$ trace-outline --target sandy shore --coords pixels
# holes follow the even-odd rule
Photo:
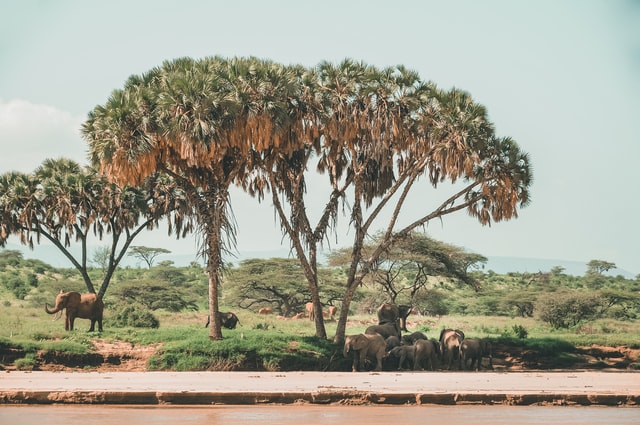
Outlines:
[[[626,372],[561,371],[557,372],[397,372],[369,373],[275,372],[76,372],[23,372],[13,371],[0,374],[0,404],[130,404],[143,405],[166,404],[222,404],[239,405],[269,403],[414,404],[493,404],[526,405],[549,404],[598,405],[640,405],[640,373]]]

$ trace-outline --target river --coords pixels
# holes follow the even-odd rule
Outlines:
[[[428,405],[410,406],[369,405],[363,406],[306,405],[232,406],[227,405],[213,406],[152,406],[58,405],[0,405],[0,424],[35,425],[79,425],[96,424],[119,425],[125,423],[147,423],[155,425],[186,423],[190,425],[247,425],[251,424],[270,425],[335,425],[342,423],[376,425],[380,424],[423,425],[427,423],[442,423],[448,425],[497,425],[501,424],[518,425],[608,424],[625,425],[640,425],[640,407],[594,407],[558,406],[486,406],[479,405],[451,406]]]

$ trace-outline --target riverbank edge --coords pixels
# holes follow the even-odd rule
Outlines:
[[[250,405],[273,404],[329,404],[352,405],[384,404],[395,405],[499,405],[522,406],[545,405],[578,406],[640,406],[640,395],[618,394],[588,394],[555,392],[543,393],[502,393],[482,394],[461,392],[444,394],[414,393],[391,394],[380,392],[286,392],[275,393],[261,392],[159,392],[152,391],[134,392],[69,391],[1,391],[0,396],[0,405],[28,404],[30,405],[73,404],[124,405]]]
[[[558,371],[554,372],[482,372],[478,373],[450,372],[331,373],[303,372],[278,373],[274,372],[251,373],[233,372],[122,372],[118,373],[10,372],[0,375],[0,405],[77,404],[132,405],[246,405],[279,404],[372,405],[377,404],[400,405],[503,405],[522,406],[545,405],[582,406],[619,406],[640,407],[640,372],[594,372]]]

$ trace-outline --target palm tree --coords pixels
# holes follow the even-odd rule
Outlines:
[[[531,175],[528,158],[512,140],[497,138],[483,108],[462,91],[443,92],[403,66],[381,69],[347,59],[337,66],[325,62],[312,70],[250,58],[225,59],[216,57],[197,61],[187,58],[167,62],[143,75],[131,77],[122,90],[116,90],[104,106],[95,107],[82,129],[94,162],[111,180],[135,185],[154,172],[161,171],[173,177],[190,202],[204,240],[203,253],[207,256],[209,276],[210,339],[222,339],[217,313],[222,253],[234,245],[235,227],[230,210],[229,187],[235,183],[261,200],[269,189],[280,222],[302,264],[309,285],[316,313],[320,312],[317,270],[317,246],[325,241],[337,217],[340,200],[348,200],[354,236],[351,261],[335,341],[343,341],[349,305],[358,286],[384,252],[428,221],[465,209],[483,224],[516,217],[518,208],[528,204]],[[400,212],[415,182],[426,175],[433,188],[446,181],[456,185],[456,191],[429,213],[425,213],[403,227],[398,226]],[[327,175],[332,192],[317,224],[313,227],[303,204],[306,191],[305,173],[311,160],[317,160],[317,169]],[[362,248],[383,208],[390,208],[390,219],[377,247],[364,259]],[[325,336],[322,314],[316,314],[316,336]],[[288,202],[288,211],[281,202],[280,197]]]
[[[12,173],[0,176],[0,182],[4,194],[0,199],[0,244],[4,244],[10,234],[18,235],[22,243],[32,248],[43,238],[49,241],[69,260],[82,276],[88,291],[104,297],[114,272],[134,238],[144,229],[153,228],[168,211],[179,213],[182,203],[180,195],[175,192],[170,184],[162,186],[157,182],[165,181],[166,177],[153,176],[140,188],[122,187],[109,183],[93,169],[81,166],[73,161],[64,159],[46,159],[31,175]],[[108,257],[102,280],[98,289],[89,275],[88,245],[91,234],[101,239],[110,234],[110,244],[107,248]],[[80,255],[76,257],[70,249],[73,242],[80,245]],[[182,228],[185,224],[181,222],[173,225]]]
[[[115,91],[105,105],[94,109],[82,129],[89,144],[93,162],[99,165],[110,179],[134,183],[159,170],[173,177],[191,203],[203,240],[202,253],[206,256],[209,276],[209,311],[211,319],[210,337],[213,341],[222,338],[218,314],[218,292],[224,252],[234,247],[236,230],[230,208],[229,187],[237,183],[259,197],[263,195],[265,179],[253,171],[266,150],[286,152],[294,150],[304,129],[291,100],[298,97],[294,74],[285,66],[253,58],[226,59],[214,57],[197,61],[187,58],[168,62],[144,75],[130,78],[123,89]]]
[[[334,187],[339,180],[350,186],[348,203],[351,207],[350,223],[354,231],[346,289],[334,339],[337,344],[344,340],[349,306],[356,290],[378,261],[396,242],[404,240],[417,228],[436,218],[466,209],[483,224],[515,217],[518,209],[529,202],[528,188],[531,183],[528,157],[512,140],[495,138],[492,124],[487,120],[485,108],[474,102],[468,94],[457,90],[442,92],[432,84],[422,82],[417,74],[402,67],[379,69],[345,60],[339,67],[322,63],[319,70],[319,90],[327,94],[327,117],[322,129],[323,143],[319,168],[327,172]],[[463,181],[462,187],[433,210],[425,213],[402,227],[398,224],[401,211],[412,188],[422,175],[427,175],[434,188],[446,180],[452,183]],[[390,210],[390,218],[375,247],[363,257],[363,246],[373,231],[371,227],[385,207]]]

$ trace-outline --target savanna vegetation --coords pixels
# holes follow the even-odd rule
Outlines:
[[[71,269],[55,269],[42,262],[24,259],[16,251],[3,251],[0,260],[0,345],[5,352],[20,352],[19,367],[35,366],[48,353],[86,353],[97,340],[126,341],[135,345],[162,345],[147,366],[160,369],[341,369],[345,360],[338,355],[346,334],[362,331],[382,300],[415,306],[413,327],[431,333],[475,317],[464,325],[477,333],[530,346],[551,344],[547,352],[613,337],[617,343],[637,340],[638,282],[604,275],[616,265],[594,259],[584,277],[565,276],[560,269],[534,275],[484,273],[485,258],[417,233],[432,221],[464,210],[481,225],[517,218],[519,209],[529,205],[533,175],[528,154],[511,138],[498,136],[484,106],[460,89],[442,90],[402,65],[382,69],[352,60],[315,66],[285,65],[263,59],[210,57],[201,59],[178,58],[130,78],[103,103],[90,111],[82,129],[91,164],[84,166],[65,159],[47,159],[32,173],[10,172],[0,176],[0,247],[11,237],[32,248],[45,239],[67,256]],[[268,198],[294,259],[249,260],[225,265],[237,234],[229,189],[236,187],[262,202]],[[106,304],[105,329],[100,335],[63,331],[43,315],[42,307],[61,290],[95,293]],[[137,234],[155,228],[162,220],[174,237],[196,237],[204,263],[181,268],[155,259],[167,250],[134,245]],[[350,248],[332,252],[324,265],[319,253],[332,243],[340,219],[349,223]],[[224,329],[220,312],[234,311],[241,320],[237,329]],[[145,263],[146,269],[120,267],[125,254]],[[420,190],[420,209],[406,206],[415,191]],[[106,243],[90,256],[90,237]],[[289,320],[306,311],[310,304],[313,320]],[[322,314],[329,305],[338,309],[335,321]],[[325,197],[322,208],[314,211],[307,202]],[[310,178],[320,187],[307,191]]]
[[[206,269],[197,263],[184,267],[175,267],[169,262],[161,262],[150,268],[119,268],[114,273],[109,294],[106,299],[104,332],[87,332],[89,321],[80,319],[76,320],[76,331],[66,332],[62,320],[55,321],[44,312],[44,303],[51,304],[59,290],[85,291],[83,280],[74,269],[54,268],[38,260],[24,259],[19,251],[0,250],[0,350],[4,368],[38,369],[55,362],[76,367],[96,368],[105,360],[92,358],[96,342],[126,342],[135,347],[152,346],[154,353],[145,366],[150,370],[350,370],[350,363],[342,357],[342,347],[329,340],[315,337],[313,323],[308,318],[292,319],[296,313],[304,312],[304,305],[310,298],[298,262],[290,259],[252,259],[228,266],[221,289],[222,310],[235,312],[241,321],[234,330],[224,330],[224,339],[212,342],[204,326],[208,315]],[[501,351],[527,353],[521,360],[529,368],[572,367],[582,362],[579,347],[597,346],[640,348],[640,279],[633,280],[601,274],[595,281],[591,270],[584,276],[565,275],[561,268],[535,274],[512,273],[504,275],[478,269],[468,272],[473,285],[451,276],[428,276],[417,289],[415,283],[422,270],[405,265],[393,283],[394,289],[373,279],[365,283],[355,298],[348,315],[347,334],[360,333],[375,320],[375,307],[395,295],[396,302],[413,304],[418,312],[409,317],[409,331],[419,330],[436,339],[442,327],[462,328],[467,335],[490,338],[496,348],[495,358],[506,357]],[[319,267],[326,309],[331,304],[339,305],[339,282],[345,275],[341,267]],[[633,358],[622,363],[624,367],[637,368],[640,360]],[[325,318],[328,332],[335,330],[337,322]],[[273,314],[257,314],[262,307],[272,308]],[[89,272],[98,275],[103,272],[96,267]],[[447,244],[437,243],[439,249]]]

